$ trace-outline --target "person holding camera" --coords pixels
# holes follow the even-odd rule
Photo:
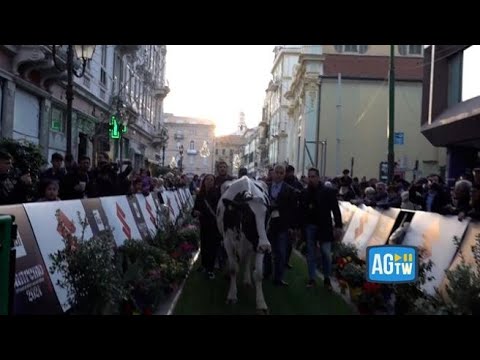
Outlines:
[[[7,152],[0,150],[0,205],[4,205],[19,204],[27,202],[27,194],[31,192],[32,182],[31,176],[29,170],[25,169],[22,174],[14,175],[12,161],[13,163],[13,157]]]

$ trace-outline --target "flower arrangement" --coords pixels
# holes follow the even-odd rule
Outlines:
[[[67,300],[72,312],[78,314],[111,314],[118,313],[120,305],[127,295],[126,290],[123,284],[121,271],[115,265],[115,245],[112,233],[108,231],[103,231],[89,239],[84,239],[84,231],[88,223],[86,219],[81,219],[78,214],[83,231],[80,239],[74,235],[65,233],[63,240],[65,248],[49,255],[52,261],[49,271],[52,273],[59,272],[64,276],[56,283],[61,287],[67,289]],[[65,226],[59,216],[58,220],[60,228]]]
[[[472,262],[467,263],[464,254],[460,253],[461,261],[459,265],[453,269],[447,271],[446,274],[448,281],[446,288],[446,293],[448,297],[446,304],[449,313],[460,315],[473,315],[480,314],[480,233],[475,235],[475,243],[471,248],[473,257]]]
[[[50,255],[52,262],[50,273],[59,272],[63,275],[58,284],[68,290],[68,302],[72,308],[71,313],[80,314],[152,314],[166,296],[176,289],[188,272],[191,259],[199,247],[199,231],[194,222],[184,222],[182,227],[178,223],[172,224],[170,220],[164,222],[153,240],[126,240],[123,245],[117,248],[111,231],[102,231],[90,239],[84,240],[85,229],[88,225],[88,220],[79,218],[82,228],[82,235],[79,239],[73,234],[67,220],[57,211],[58,231],[62,235],[65,248]]]

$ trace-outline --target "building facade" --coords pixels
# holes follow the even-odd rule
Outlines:
[[[209,173],[213,173],[214,162],[215,130],[215,125],[213,121],[204,119],[176,116],[172,114],[165,114],[165,120],[164,124],[168,131],[169,136],[165,151],[165,166],[170,166],[174,168],[181,169],[184,174],[195,174],[199,175]],[[181,151],[183,146],[183,154]]]
[[[215,139],[215,150],[214,154],[215,160],[215,169],[218,162],[221,161],[225,161],[228,166],[228,173],[233,176],[237,176],[238,170],[241,166],[244,166],[243,155],[244,154],[245,140],[244,136],[242,135],[231,134],[231,135],[220,136]]]
[[[261,176],[265,173],[260,166],[260,160],[261,150],[259,147],[260,137],[259,137],[261,129],[260,127],[256,127],[247,130],[244,135],[245,141],[244,151],[243,156],[243,166],[248,170],[248,175],[254,178]]]
[[[233,176],[237,176],[240,167],[245,166],[244,151],[246,140],[245,135],[248,130],[245,119],[245,113],[240,112],[236,131],[233,133],[228,135],[216,137],[215,142],[215,151],[214,155],[215,159],[215,169],[216,171],[218,161],[225,161],[228,166],[228,173]]]
[[[480,167],[480,82],[477,78],[477,70],[480,59],[480,45],[434,45],[426,48],[423,72],[424,76],[421,127],[422,133],[430,143],[435,146],[447,149],[447,162],[446,175],[450,182],[476,168]]]
[[[272,78],[266,90],[266,94],[261,126],[264,128],[262,137],[266,136],[265,128],[268,127],[269,133],[265,145],[267,148],[269,164],[282,163],[291,161],[292,154],[288,151],[290,139],[288,135],[293,131],[293,123],[288,112],[288,101],[285,96],[292,82],[293,70],[298,61],[301,50],[301,45],[286,45],[282,46],[276,46],[274,49],[275,57],[271,72]]]
[[[144,165],[144,159],[152,157],[158,144],[156,136],[161,134],[162,141],[165,135],[162,131],[162,102],[169,90],[165,78],[165,63],[166,47],[162,45],[97,45],[92,60],[88,62],[82,77],[74,77],[74,93],[72,119],[72,155],[76,158],[81,155],[89,155],[94,162],[97,151],[108,151],[114,160],[120,156],[120,141],[110,139],[108,126],[111,116],[120,112],[126,118],[121,120],[128,122],[127,131],[122,142],[123,146],[123,159],[132,159],[136,168]],[[0,116],[1,136],[10,138],[27,140],[41,146],[44,156],[49,159],[53,152],[66,153],[66,47],[56,47],[56,63],[61,67],[60,71],[55,65],[51,45],[0,45],[0,98],[2,109]],[[77,71],[81,70],[80,60],[76,60],[75,67]]]
[[[321,175],[331,177],[340,175],[343,169],[349,169],[354,176],[381,177],[382,163],[387,161],[388,140],[387,136],[388,124],[389,89],[388,84],[390,45],[311,45],[302,47],[298,62],[294,70],[293,81],[285,97],[290,101],[289,112],[293,127],[290,133],[289,150],[291,161],[299,173],[305,173],[309,167],[314,166],[320,169]],[[422,136],[418,122],[421,115],[423,46],[419,45],[396,45],[395,51],[395,159],[398,165],[397,170],[408,179],[440,171],[445,164],[445,152],[435,148]]]

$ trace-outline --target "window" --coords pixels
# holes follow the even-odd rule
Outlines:
[[[422,55],[422,45],[398,45],[398,50],[399,54],[404,56],[407,55]]]
[[[191,140],[189,146],[189,150],[195,150],[195,147],[194,142],[195,141]]]
[[[63,110],[53,107],[52,106],[51,119],[51,124],[50,129],[53,131],[60,132],[64,132],[64,114]]]
[[[100,82],[105,88],[107,85],[107,74],[105,69],[107,65],[107,47],[106,45],[102,45],[101,48],[101,61],[100,78]]]
[[[462,51],[448,58],[448,105],[449,107],[462,101],[462,55]]]
[[[104,67],[106,67],[107,63],[107,45],[102,45],[101,50],[101,65]]]
[[[340,53],[346,52],[347,53],[357,53],[362,54],[366,53],[368,49],[368,45],[334,45],[335,50]]]
[[[107,85],[107,80],[106,71],[102,68],[101,67],[100,74],[100,80],[101,86],[102,84],[105,88]]]
[[[218,149],[215,149],[215,155],[218,155]]]
[[[478,81],[478,66],[480,59],[480,45],[471,45],[463,51],[462,58],[462,66],[461,75],[462,80],[460,85],[462,89],[461,95],[462,101],[466,101],[475,97],[480,96],[480,84]]]
[[[344,51],[347,52],[358,52],[358,45],[344,45]]]
[[[226,153],[226,149],[222,149],[222,155],[225,155]]]
[[[100,98],[103,100],[105,100],[106,96],[106,93],[104,89],[100,89]]]

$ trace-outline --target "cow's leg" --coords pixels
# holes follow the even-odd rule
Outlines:
[[[243,282],[245,286],[249,286],[249,288],[252,284],[252,270],[255,263],[255,253],[249,252],[248,252],[245,257],[245,265],[244,280]]]
[[[263,262],[264,254],[260,252],[256,252],[254,256],[255,256],[255,269],[253,275],[255,283],[256,293],[256,305],[257,311],[261,312],[266,314],[268,312],[268,308],[265,301],[263,291],[262,285],[263,275]]]
[[[228,269],[230,277],[230,285],[228,294],[227,299],[227,303],[233,303],[233,304],[237,302],[237,292],[236,277],[239,270],[239,266],[237,258],[234,250],[232,241],[225,241],[225,249],[227,253],[228,259]]]

